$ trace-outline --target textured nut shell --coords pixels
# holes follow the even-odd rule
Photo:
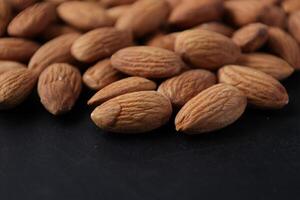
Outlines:
[[[116,53],[112,56],[111,60],[113,67],[126,74],[135,76],[139,76],[149,78],[161,78],[170,77],[175,75],[180,72],[180,70],[185,66],[180,57],[175,54],[175,53],[168,50],[163,49],[155,47],[141,46],[134,47],[128,47],[121,50]]]
[[[291,35],[296,39],[299,44],[300,44],[300,11],[296,12],[295,12],[290,15],[288,21],[288,29]]]
[[[0,110],[9,109],[15,107],[24,101],[31,92],[34,87],[36,82],[36,78],[34,74],[30,71],[26,69],[17,69],[15,70],[11,70],[7,72],[0,75]]]
[[[0,75],[8,71],[12,70],[21,69],[25,69],[26,67],[26,66],[20,63],[12,61],[0,61]]]
[[[237,87],[239,89],[244,92],[248,99],[248,102],[260,108],[273,109],[278,109],[283,107],[288,104],[289,98],[287,92],[280,82],[271,76],[258,70],[241,66],[233,65],[229,65],[220,69],[218,73],[218,77],[220,82],[230,84]]]
[[[290,76],[294,71],[294,70],[287,62],[280,58],[269,54],[261,53],[253,53],[249,54],[245,54],[243,55],[238,59],[237,64],[244,66],[250,67],[258,70],[270,75],[278,80],[282,80]]]
[[[174,51],[175,42],[177,33],[173,33],[167,34],[166,35],[161,33],[159,33],[149,40],[147,43],[148,46],[152,46],[161,48],[166,49],[172,51]]]
[[[58,15],[67,23],[79,29],[84,31],[88,31],[99,27],[112,26],[113,24],[113,19],[110,18],[107,14],[105,10],[98,4],[94,2],[87,2],[73,1],[69,1],[71,2],[66,2],[59,5],[57,9]]]
[[[69,63],[74,62],[74,58],[72,56],[70,51],[71,47],[74,42],[80,35],[76,33],[72,33],[70,34],[66,34],[56,38],[46,43],[34,54],[30,60],[29,65],[29,69],[31,69],[35,71],[35,72],[39,74],[46,68],[50,65],[54,63],[65,62]]]
[[[134,37],[141,37],[156,30],[157,28],[165,22],[170,9],[168,4],[164,1],[150,0],[139,0],[132,5],[116,22],[116,28],[123,30],[132,30]]]
[[[6,33],[6,29],[8,24],[9,23],[12,16],[11,8],[7,1],[5,0],[0,0],[0,37],[4,35]]]
[[[198,69],[196,70],[190,70],[183,73],[177,76],[171,78],[165,81],[159,86],[158,91],[160,93],[164,95],[169,98],[172,104],[176,107],[181,107],[192,98],[198,94],[202,91],[215,84],[216,84],[216,76],[212,72],[205,70]]]
[[[268,28],[266,25],[259,23],[253,23],[243,27],[235,32],[232,38],[233,41],[241,48],[243,52],[252,52],[258,49],[264,45],[268,38]]]
[[[170,101],[165,97],[157,92],[153,91],[143,91],[139,92],[135,92],[122,95],[112,99],[104,103],[96,108],[91,115],[92,119],[97,126],[105,130],[113,132],[124,133],[141,133],[150,131],[155,129],[167,123],[172,113],[172,107]]]
[[[231,39],[215,32],[203,30],[188,30],[190,31],[185,31],[177,35],[176,39],[175,48],[175,52],[181,55],[184,61],[198,68],[203,68],[213,70],[217,69],[222,66],[226,64],[230,64],[235,62],[240,55],[240,50],[238,46],[233,43]]]
[[[38,3],[31,6],[27,8],[18,14],[10,23],[8,27],[8,33],[13,36],[20,37],[32,37],[36,36],[46,29],[46,28],[51,22],[55,20],[56,16],[56,11],[54,5],[50,3],[44,2],[40,3]]]
[[[0,60],[7,60],[23,62],[27,62],[31,57],[38,49],[40,46],[36,43],[25,39],[17,38],[0,38]]]
[[[46,40],[47,41],[53,39],[62,35],[71,33],[75,33],[79,34],[80,32],[76,29],[72,27],[67,25],[55,24],[50,24],[52,25],[47,26],[46,30],[42,32],[42,38]]]
[[[93,90],[99,90],[108,85],[114,82],[119,80],[125,76],[122,74],[117,70],[113,68],[109,59],[104,59],[106,60],[100,61],[86,71],[83,76],[83,82],[84,82],[86,86]]]
[[[141,77],[130,77],[112,83],[99,91],[88,101],[88,105],[98,106],[108,100],[121,95],[133,92],[144,91],[151,90],[155,90],[157,86],[155,82],[149,80]]]
[[[200,25],[195,27],[194,29],[196,29],[212,31],[219,33],[228,37],[231,37],[234,32],[234,29],[222,23],[218,22],[207,22],[209,23],[204,23]]]
[[[289,34],[282,30],[278,28],[272,27],[269,28],[269,33],[268,46],[270,50],[274,53],[278,55],[288,62],[290,65],[296,69],[300,69],[300,50],[296,40],[289,35]]]
[[[40,75],[38,83],[38,93],[41,99],[41,102],[48,111],[54,115],[57,115],[65,113],[71,110],[80,94],[81,90],[81,77],[80,73],[77,69],[70,65],[65,63],[57,63],[50,66]]]
[[[76,40],[72,46],[71,51],[72,55],[78,60],[84,62],[93,62],[110,56],[114,53],[120,49],[124,48],[132,44],[132,38],[130,33],[126,31],[122,31],[114,28],[100,28],[89,32],[83,35]]]
[[[182,108],[177,115],[175,120],[176,130],[184,132],[188,134],[198,134],[205,133],[218,130],[227,126],[233,123],[243,114],[247,104],[247,100],[245,96],[241,91],[234,87],[226,84],[218,84],[203,91],[193,98],[187,103]]]

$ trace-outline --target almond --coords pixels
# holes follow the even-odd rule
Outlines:
[[[280,28],[285,29],[286,25],[286,14],[282,8],[277,6],[267,6],[264,10],[264,12],[262,12],[260,18],[259,16],[259,21],[267,25],[271,26],[275,26]]]
[[[163,0],[159,1],[155,0],[139,0],[132,5],[116,22],[116,28],[123,30],[132,30],[134,37],[142,37],[154,31],[166,21],[170,9],[168,4]]]
[[[114,82],[119,80],[125,76],[122,74],[117,70],[113,68],[109,59],[105,59],[105,60],[100,61],[86,71],[83,76],[83,82],[84,82],[86,86],[93,90],[99,90],[108,85]]]
[[[230,84],[237,87],[239,89],[244,92],[248,99],[249,103],[255,105],[256,107],[268,109],[278,109],[283,107],[288,104],[289,98],[287,92],[280,82],[271,76],[263,72],[254,69],[241,66],[233,65],[229,65],[224,67],[219,70],[218,77],[220,82]]]
[[[219,33],[228,37],[231,37],[234,32],[234,29],[222,23],[218,22],[206,22],[208,23],[204,23],[195,27],[194,29],[198,29],[212,31]]]
[[[121,16],[122,15],[130,8],[130,5],[118,5],[120,6],[116,6],[109,9],[107,9],[107,13],[110,17],[111,18],[112,18],[115,23]]]
[[[164,95],[169,98],[172,104],[176,107],[181,107],[186,103],[192,98],[202,91],[210,87],[215,84],[216,84],[216,76],[212,72],[205,70],[197,69],[195,70],[190,70],[183,73],[177,76],[171,78],[165,81],[159,86],[158,91],[160,93]]]
[[[294,71],[294,69],[284,60],[278,57],[269,54],[263,53],[252,53],[250,54],[245,54],[240,57],[237,62],[237,64],[244,66],[250,67],[258,70],[270,75],[278,80],[282,80],[285,79],[291,75]]]
[[[102,129],[112,132],[123,133],[141,133],[150,131],[160,127],[166,123],[167,123],[172,113],[172,107],[170,101],[165,97],[157,92],[153,91],[140,91],[126,94],[119,96],[108,101],[99,106],[92,112],[91,117],[95,124]]]
[[[288,21],[288,29],[291,35],[296,39],[299,44],[300,44],[300,11],[296,12],[295,12],[290,15]]]
[[[27,62],[31,57],[38,49],[40,47],[37,43],[24,39],[18,38],[14,38],[10,37],[12,38],[0,38],[0,60],[7,60],[23,62]]]
[[[29,69],[35,70],[34,71],[38,74],[39,74],[46,68],[51,64],[61,62],[66,62],[70,63],[74,62],[74,59],[71,54],[70,50],[73,43],[80,35],[76,33],[72,33],[70,34],[66,34],[49,41],[42,46],[32,57],[29,63]]]
[[[238,46],[233,43],[231,39],[215,32],[203,30],[189,30],[181,33],[176,37],[175,52],[181,55],[184,61],[198,68],[203,68],[213,70],[217,69],[222,66],[226,64],[234,63],[240,55],[240,50]]]
[[[84,62],[93,62],[110,56],[117,51],[132,44],[132,40],[130,32],[118,30],[114,28],[100,28],[89,32],[83,35],[75,41],[71,48],[71,52],[74,57],[78,60]]]
[[[7,72],[0,75],[0,110],[10,109],[11,108],[15,107],[24,101],[27,97],[32,91],[34,87],[36,82],[36,78],[34,74],[30,70],[26,69],[15,69],[17,70],[13,70],[7,71]]]
[[[112,56],[111,60],[113,67],[122,72],[129,75],[138,76],[149,78],[164,78],[173,76],[179,73],[184,66],[184,64],[180,58],[175,53],[168,50],[163,49],[155,47],[141,46],[136,46],[134,47],[128,47],[120,50]]]
[[[20,37],[34,37],[36,36],[46,29],[46,28],[51,22],[55,20],[56,16],[56,13],[54,5],[50,3],[44,2],[40,3],[37,3],[27,8],[18,14],[10,23],[8,27],[8,33],[13,36]]]
[[[0,37],[4,35],[6,33],[6,29],[8,24],[9,23],[12,16],[12,13],[11,8],[9,4],[6,0],[0,0]]]
[[[80,94],[81,90],[81,76],[79,70],[68,64],[64,63],[57,63],[50,66],[40,75],[38,83],[38,93],[41,99],[42,103],[47,110],[54,115],[57,115],[65,113],[71,110]]]
[[[244,52],[252,52],[258,49],[264,45],[268,38],[268,28],[266,25],[259,23],[253,23],[245,26],[236,31],[233,36],[232,39],[242,50]]]
[[[274,53],[278,55],[288,62],[290,65],[296,69],[300,69],[300,59],[299,54],[300,56],[300,50],[296,40],[289,35],[289,34],[282,30],[278,28],[274,27],[270,27],[269,30],[268,48]]]
[[[8,71],[12,70],[21,69],[25,69],[26,67],[26,66],[20,63],[12,61],[0,61],[0,75]]]
[[[20,11],[32,5],[38,1],[39,0],[9,0],[9,2],[12,6],[14,9],[15,10]]]
[[[175,120],[176,130],[190,134],[198,134],[210,132],[218,130],[223,128],[235,122],[244,113],[247,103],[247,99],[243,93],[239,90],[231,85],[223,84],[218,84],[203,91],[186,103],[177,115]]]
[[[172,9],[173,9],[179,5],[182,1],[183,0],[166,0],[166,3],[167,1]]]
[[[46,40],[47,41],[55,38],[65,34],[74,33],[79,33],[77,34],[81,33],[76,29],[72,27],[67,25],[55,24],[51,24],[44,30],[42,34],[42,38]]]
[[[135,2],[136,1],[138,0],[101,0],[101,3],[106,6],[108,7],[121,6],[119,5],[131,4]]]
[[[113,19],[110,18],[105,10],[98,4],[94,2],[87,2],[73,1],[69,1],[71,2],[66,2],[59,5],[57,9],[58,14],[65,22],[78,29],[85,31],[89,31],[96,28],[100,27],[111,26],[113,25]]]
[[[285,11],[285,12],[290,13],[292,13],[300,10],[300,1],[298,0],[285,0],[282,2],[282,6]]]
[[[172,33],[168,34],[158,33],[147,42],[148,47],[149,46],[152,46],[161,48],[166,49],[172,51],[174,51],[175,42],[176,38],[176,35],[178,35],[178,33]]]
[[[213,21],[221,19],[221,17],[223,13],[223,1],[221,0],[185,0],[178,4],[173,10],[169,18],[168,22],[173,26],[175,26],[181,28],[190,28],[201,23],[206,22]]]
[[[157,86],[155,82],[149,80],[141,77],[130,77],[115,82],[105,87],[99,91],[88,101],[88,105],[98,106],[108,100],[121,95],[133,92],[144,91],[151,90],[155,90]]]

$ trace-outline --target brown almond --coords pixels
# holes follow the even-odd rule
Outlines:
[[[37,73],[38,74],[39,74],[46,68],[50,65],[54,63],[65,62],[70,63],[74,62],[74,58],[72,57],[70,49],[74,41],[79,38],[80,35],[76,33],[72,33],[70,34],[66,34],[49,41],[42,46],[32,57],[29,63],[29,69],[31,69]]]
[[[288,29],[290,34],[296,39],[299,44],[300,44],[300,10],[297,12],[295,12],[290,15],[288,21]]]
[[[91,117],[95,124],[102,129],[112,132],[123,133],[141,133],[150,131],[160,127],[166,123],[167,123],[172,113],[172,107],[170,102],[167,98],[155,91],[140,91],[126,94],[116,97],[106,102],[99,106],[92,112]]]
[[[117,51],[128,46],[132,45],[132,38],[130,32],[126,31],[118,30],[114,28],[100,28],[89,32],[83,35],[76,40],[72,46],[71,51],[72,55],[78,60],[84,62],[93,62],[110,56]]]
[[[43,39],[45,39],[47,41],[55,38],[65,34],[73,33],[77,33],[79,34],[81,32],[76,29],[72,27],[67,25],[55,24],[51,24],[41,34]]]
[[[48,111],[54,115],[59,115],[67,112],[71,110],[79,96],[81,91],[81,76],[79,70],[72,66],[66,63],[56,63],[51,65],[40,75],[38,83],[38,93],[41,99],[41,102]]]
[[[278,80],[282,80],[285,79],[291,75],[294,71],[294,69],[284,60],[278,57],[269,54],[263,53],[252,53],[250,54],[245,54],[240,57],[237,62],[237,64],[244,66],[250,67],[258,70],[270,75]]]
[[[131,4],[135,2],[136,1],[138,0],[101,0],[101,3],[106,6],[109,7],[113,7],[122,5]]]
[[[22,62],[27,62],[31,57],[39,48],[40,46],[36,43],[29,40],[19,38],[15,38],[11,37],[12,38],[0,38],[0,60],[8,60]]]
[[[173,105],[174,106],[178,108],[183,106],[186,103],[192,98],[202,91],[210,87],[215,84],[216,84],[216,76],[212,72],[205,70],[198,69],[194,70],[190,70],[183,73],[179,75],[166,80],[159,86],[158,91],[160,93],[168,97]]]
[[[231,37],[233,35],[234,31],[234,29],[222,23],[218,22],[207,22],[195,27],[194,29],[196,29],[212,31],[219,33],[228,37]]]
[[[9,3],[5,0],[0,0],[0,37],[4,35],[6,32],[6,30],[7,26],[11,19],[12,15],[11,7]]]
[[[213,70],[217,69],[223,65],[233,63],[237,60],[240,55],[240,48],[233,43],[231,39],[215,32],[204,30],[189,30],[181,33],[177,35],[176,39],[175,48],[175,52],[179,54],[183,59],[186,63],[190,64],[195,67],[199,68],[203,68]]]
[[[133,92],[144,91],[151,90],[155,90],[157,86],[155,82],[149,80],[141,77],[130,77],[114,82],[100,90],[88,101],[88,105],[97,106],[103,103],[108,100],[121,95]]]
[[[7,72],[0,75],[0,110],[10,109],[11,108],[15,107],[23,102],[32,91],[36,83],[36,76],[30,70],[26,69],[15,69],[17,70],[13,70],[7,71]]]
[[[20,11],[32,5],[38,1],[39,0],[9,0],[9,2],[13,8],[14,10],[19,11]]]
[[[40,2],[42,3],[37,3],[27,8],[21,12],[15,17],[13,19],[10,23],[8,27],[8,32],[11,36],[22,37],[34,37],[36,36],[45,30],[48,25],[55,20],[56,16],[56,12],[55,7],[53,4],[45,2]]]
[[[179,5],[182,1],[183,0],[166,0],[166,3],[167,1],[172,9],[173,9]]]
[[[58,14],[65,22],[78,29],[85,31],[89,31],[96,28],[108,26],[112,26],[113,24],[113,19],[110,18],[105,10],[98,4],[94,2],[69,1],[64,3],[60,4],[57,9]]]
[[[235,32],[232,38],[233,42],[239,46],[242,50],[244,52],[252,52],[258,49],[264,45],[268,38],[268,28],[266,25],[259,23],[251,23],[241,28]]]
[[[161,48],[166,49],[172,51],[174,51],[175,42],[177,33],[173,33],[167,34],[159,33],[155,35],[147,42],[148,47],[149,46],[152,46]]]
[[[113,68],[111,64],[110,59],[106,59],[101,61],[100,61],[86,71],[83,76],[83,82],[84,82],[86,86],[93,90],[99,90],[112,83],[119,80],[125,76],[117,70]]]
[[[245,95],[241,91],[234,87],[230,85],[224,84],[218,84],[203,91],[186,103],[177,115],[175,120],[176,130],[189,134],[198,134],[210,132],[218,130],[223,128],[235,122],[244,113],[247,103],[247,99]]]
[[[12,70],[21,69],[25,69],[26,67],[26,66],[20,63],[12,61],[0,61],[0,75],[8,71]]]
[[[132,30],[134,37],[142,37],[154,31],[166,21],[170,9],[168,3],[163,0],[162,1],[152,0],[139,0],[134,3],[116,22],[116,28],[123,30]]]
[[[139,76],[149,78],[164,78],[173,76],[179,73],[184,66],[184,64],[178,55],[171,51],[155,47],[143,46],[137,46],[133,47],[128,47],[120,50],[111,57],[111,62],[113,67],[118,70],[126,74],[135,76]]]
[[[220,69],[218,73],[218,77],[220,82],[230,84],[236,87],[244,92],[248,99],[249,103],[254,105],[257,107],[267,109],[278,109],[283,107],[288,104],[289,98],[287,92],[280,82],[271,76],[265,73],[255,69],[241,66],[233,65],[229,65]]]
[[[286,21],[287,17],[286,14],[282,8],[278,6],[267,6],[261,14],[260,18],[259,16],[259,21],[263,23],[264,24],[271,26],[279,27],[280,28],[285,29],[286,25]]]
[[[270,27],[269,29],[269,33],[268,46],[271,51],[272,52],[278,55],[288,62],[290,65],[296,69],[300,69],[300,59],[299,54],[300,56],[300,50],[297,41],[286,32],[282,30],[279,28],[274,27]]]
[[[285,0],[282,2],[282,6],[285,11],[285,12],[290,13],[292,13],[300,10],[300,1],[298,0]]]
[[[109,9],[107,9],[107,13],[110,17],[111,18],[114,20],[115,23],[121,16],[123,14],[129,9],[131,5],[118,5],[120,6],[116,6]]]

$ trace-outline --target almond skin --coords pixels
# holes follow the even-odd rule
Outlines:
[[[158,91],[160,93],[164,95],[169,98],[174,107],[179,108],[181,107],[191,99],[202,91],[210,87],[215,84],[216,84],[216,76],[212,72],[205,70],[198,69],[194,70],[190,70],[183,73],[177,76],[171,78],[165,81],[159,86]]]
[[[121,95],[133,92],[144,91],[151,90],[155,90],[157,86],[155,82],[149,80],[141,77],[130,77],[115,82],[110,84],[99,91],[88,101],[88,105],[97,106],[103,103],[108,100]]]
[[[291,75],[294,71],[294,69],[284,60],[278,57],[269,54],[263,53],[252,53],[250,54],[245,54],[240,57],[237,62],[238,65],[246,66],[252,68],[256,69],[270,75],[278,80],[282,80],[285,79]]]
[[[136,1],[138,0],[101,0],[101,3],[106,6],[109,7],[113,7],[122,5],[131,4],[135,2]]]
[[[268,38],[268,28],[266,25],[259,23],[253,23],[243,27],[235,32],[232,38],[233,41],[241,48],[243,52],[252,52],[258,49],[264,45]]]
[[[71,2],[66,2],[59,5],[57,9],[58,14],[65,22],[78,29],[84,31],[89,31],[96,28],[108,26],[112,26],[114,22],[108,15],[104,9],[98,4],[94,2],[69,1]]]
[[[128,46],[132,45],[132,38],[130,32],[118,30],[114,28],[100,28],[89,32],[83,35],[75,41],[71,48],[71,52],[74,57],[78,60],[84,62],[93,62],[110,56],[117,51]]]
[[[9,2],[13,8],[14,10],[19,11],[20,11],[32,5],[38,1],[39,0],[9,0]]]
[[[258,70],[241,66],[233,65],[229,65],[220,69],[218,73],[218,77],[220,82],[230,84],[236,87],[245,93],[248,99],[249,103],[254,105],[259,108],[268,109],[278,109],[283,107],[288,104],[289,98],[287,92],[280,82],[271,76]]]
[[[258,20],[264,24],[271,26],[279,27],[280,28],[285,29],[286,25],[286,22],[287,18],[286,14],[282,8],[278,6],[267,6],[264,10]]]
[[[133,32],[133,36],[139,38],[144,36],[154,31],[166,21],[170,9],[168,3],[163,0],[162,1],[152,0],[139,0],[132,5],[116,22],[116,28],[123,30],[130,30]]]
[[[194,29],[196,29],[212,31],[219,33],[228,37],[231,37],[233,35],[234,31],[234,29],[222,23],[218,22],[207,22],[195,27]]]
[[[43,39],[47,41],[48,41],[55,38],[65,34],[74,33],[80,34],[80,31],[72,27],[67,25],[56,24],[52,24],[48,26],[47,27],[41,34]]]
[[[300,11],[296,12],[295,12],[290,15],[288,21],[288,29],[290,34],[296,39],[299,44],[300,44]]]
[[[111,58],[111,62],[114,68],[126,74],[134,76],[139,76],[149,78],[164,78],[173,76],[179,73],[184,66],[184,64],[178,55],[171,51],[155,47],[141,46],[137,46],[133,47],[128,47],[121,50],[114,54]]]
[[[120,6],[116,6],[109,9],[107,9],[107,13],[114,21],[115,23],[126,11],[127,13],[127,10],[132,6],[130,5],[118,5]]]
[[[81,76],[79,70],[72,66],[68,64],[64,63],[57,63],[50,66],[40,75],[38,85],[38,93],[41,99],[42,103],[47,110],[54,115],[58,115],[63,114],[71,110],[80,94],[81,90]]]
[[[0,61],[0,75],[6,72],[11,70],[22,69],[26,69],[26,66],[20,63],[12,61]]]
[[[140,91],[126,94],[119,96],[108,101],[99,106],[92,112],[91,117],[95,124],[102,129],[106,131],[121,133],[134,134],[146,132],[156,129],[167,123],[172,113],[172,107],[170,102],[167,98],[155,91]]]
[[[288,62],[290,65],[296,69],[300,69],[300,59],[299,54],[300,56],[300,50],[296,40],[289,35],[289,34],[282,30],[278,28],[274,27],[270,27],[269,30],[268,48],[274,53],[278,55]]]
[[[99,90],[112,83],[119,80],[125,76],[117,70],[113,68],[111,64],[110,59],[106,59],[101,61],[100,61],[86,71],[83,76],[83,82],[84,82],[86,86],[93,90]]]
[[[176,38],[176,35],[179,33],[175,33],[165,34],[160,33],[158,34],[157,34],[147,42],[148,47],[149,46],[152,46],[161,48],[166,49],[172,51],[174,51],[175,42]]]
[[[285,11],[285,12],[290,13],[292,13],[300,10],[300,1],[298,0],[285,0],[282,2],[282,6]]]
[[[43,3],[37,3],[27,8],[18,14],[10,23],[8,27],[8,32],[11,36],[22,37],[34,37],[36,36],[45,30],[48,25],[56,19],[56,12],[55,7],[53,4],[45,2],[41,2]]]
[[[176,130],[189,134],[199,134],[206,133],[218,130],[223,128],[235,122],[244,112],[247,105],[247,99],[245,95],[241,91],[234,87],[230,85],[224,84],[218,84],[203,91],[186,103],[177,115],[175,120]]]
[[[29,65],[29,69],[31,69],[34,71],[38,74],[39,74],[46,68],[50,65],[54,63],[65,62],[70,63],[74,62],[74,58],[72,57],[70,49],[75,40],[79,38],[80,35],[76,33],[72,33],[70,34],[66,34],[49,41],[42,46],[32,57],[30,60]]]
[[[4,110],[16,107],[17,106],[23,102],[32,91],[36,83],[36,77],[34,73],[27,69],[14,69],[16,70],[11,70],[7,72],[0,75],[0,110]]]
[[[8,24],[9,23],[12,16],[11,6],[10,6],[6,0],[0,0],[0,37],[2,36],[6,33],[6,29]]]
[[[32,56],[39,48],[39,44],[36,43],[29,40],[18,38],[0,38],[0,60],[8,60],[22,62],[27,62]]]
[[[189,30],[181,33],[176,37],[175,52],[179,54],[183,59],[186,63],[190,64],[195,67],[213,70],[217,69],[222,66],[228,64],[233,63],[237,60],[240,55],[240,50],[238,46],[233,43],[231,39],[215,32],[204,30]]]

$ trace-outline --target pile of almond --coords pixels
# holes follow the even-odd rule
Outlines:
[[[176,130],[189,134],[205,133],[221,129],[233,123],[243,115],[247,106],[262,109],[281,109],[289,103],[289,97],[285,88],[280,82],[292,75],[294,71],[300,68],[300,0],[87,0],[83,1],[65,0],[0,0],[0,109],[4,110],[14,108],[23,102],[36,88],[42,104],[53,115],[64,114],[72,109],[80,95],[84,85],[95,93],[86,104],[95,108],[91,115],[91,119],[97,126],[106,131],[121,133],[141,133],[156,129],[171,121],[175,121]]]

